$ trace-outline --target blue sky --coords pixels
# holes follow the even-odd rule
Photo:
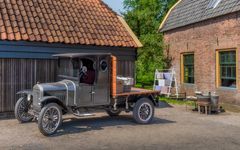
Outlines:
[[[121,11],[123,11],[123,0],[102,0],[107,4],[116,12],[120,14]]]

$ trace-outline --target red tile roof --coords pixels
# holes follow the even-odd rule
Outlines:
[[[87,45],[109,46],[124,47],[132,47],[136,48],[140,46],[137,40],[126,25],[119,18],[119,16],[100,0],[0,0],[0,40],[12,40],[35,41],[53,43],[78,44]]]

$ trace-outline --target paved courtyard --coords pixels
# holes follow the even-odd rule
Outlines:
[[[138,125],[134,123],[130,114],[123,113],[120,117],[112,118],[108,117],[105,113],[98,113],[95,117],[76,119],[72,116],[68,116],[66,117],[62,127],[57,134],[52,137],[44,137],[38,130],[36,123],[19,124],[15,119],[0,121],[0,149],[44,149],[97,149],[99,150],[104,149],[119,149],[123,150],[128,149],[147,149],[172,150],[170,149],[191,150],[205,149],[214,150],[236,150],[240,148],[240,114],[225,113],[218,115],[209,115],[211,116],[200,115],[197,113],[185,110],[185,107],[181,106],[175,106],[156,109],[155,119],[151,125]]]

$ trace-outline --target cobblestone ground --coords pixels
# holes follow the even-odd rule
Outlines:
[[[51,137],[45,137],[41,135],[35,122],[24,124],[20,124],[14,119],[0,121],[0,149],[38,149],[85,149],[95,149],[99,150],[104,149],[119,149],[123,150],[128,149],[145,149],[172,150],[170,149],[191,150],[205,149],[214,150],[236,150],[240,148],[240,114],[226,113],[218,115],[201,115],[190,110],[186,111],[185,107],[181,106],[172,106],[174,107],[157,108],[155,114],[155,118],[152,124],[148,125],[138,125],[134,123],[130,114],[122,113],[120,117],[112,118],[108,117],[105,113],[99,113],[94,117],[77,119],[72,116],[66,116],[63,125],[57,134]]]

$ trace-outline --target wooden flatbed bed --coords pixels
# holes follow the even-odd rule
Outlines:
[[[157,95],[161,93],[161,91],[157,91],[144,89],[140,88],[133,88],[135,87],[131,88],[131,91],[129,92],[120,93],[115,95],[114,98],[120,97],[124,96],[122,97],[127,96],[131,96],[146,95],[150,95],[154,94],[152,95]]]
[[[114,110],[118,109],[117,108],[117,104],[118,98],[124,98],[125,100],[126,110],[129,110],[129,106],[128,101],[129,103],[129,97],[136,96],[136,97],[141,96],[152,96],[154,97],[161,94],[161,91],[147,90],[148,89],[136,88],[132,87],[130,92],[126,92],[117,94],[111,97],[114,99]]]

